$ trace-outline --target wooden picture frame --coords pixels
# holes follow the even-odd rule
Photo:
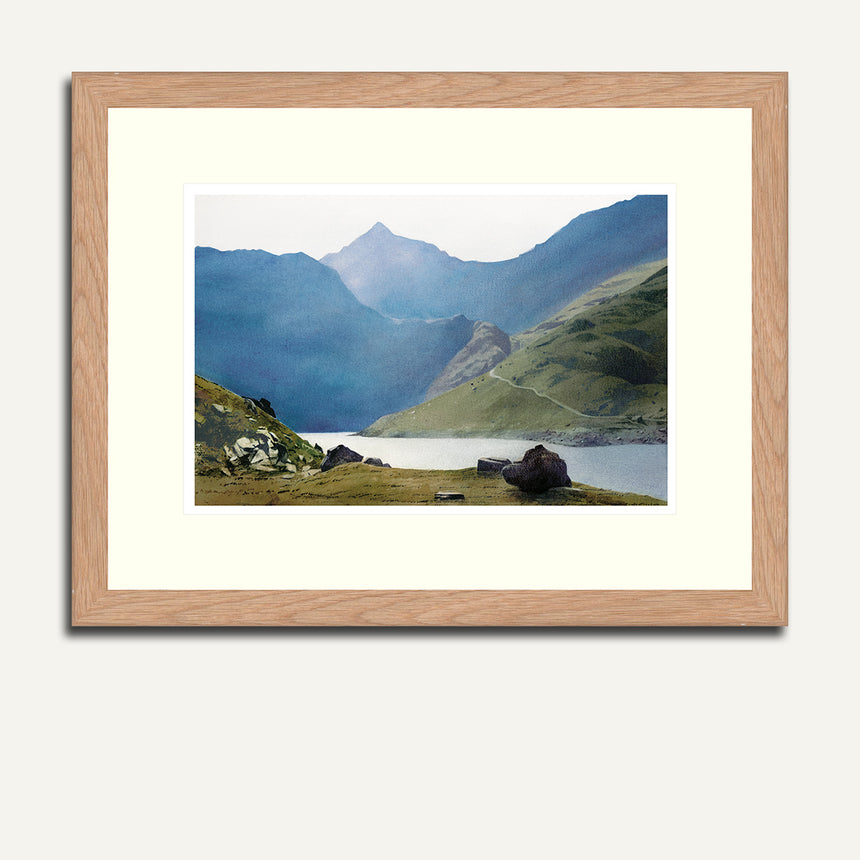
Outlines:
[[[75,73],[72,77],[72,626],[519,626],[781,626],[787,624],[787,524],[787,74],[776,73]],[[747,590],[122,590],[109,588],[108,581],[108,435],[108,110],[112,108],[346,108],[747,108],[752,114],[752,415],[751,588]]]

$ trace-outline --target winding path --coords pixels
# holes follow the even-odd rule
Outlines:
[[[600,417],[580,412],[560,402],[549,396],[538,391],[532,387],[524,386],[514,383],[510,380],[500,376],[495,371],[495,369],[491,369],[488,374],[493,378],[507,383],[511,386],[517,388],[530,391],[539,397],[549,400],[553,404],[574,414],[580,417],[589,418]]]

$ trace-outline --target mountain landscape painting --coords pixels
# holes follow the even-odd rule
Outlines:
[[[260,193],[205,187],[187,197],[193,207],[193,248],[187,249],[193,285],[194,481],[196,506],[315,505],[352,506],[666,506],[669,497],[670,379],[671,192],[609,186],[595,190],[493,193],[472,186],[423,189],[328,189],[317,187]]]

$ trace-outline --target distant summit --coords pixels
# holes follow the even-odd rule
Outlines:
[[[336,271],[347,286],[362,303],[388,316],[400,319],[433,319],[453,316],[462,311],[455,303],[449,303],[452,313],[436,313],[426,301],[425,294],[437,281],[460,277],[459,267],[465,264],[430,243],[398,236],[381,222],[376,222],[370,229],[338,252],[324,256],[320,262]]]

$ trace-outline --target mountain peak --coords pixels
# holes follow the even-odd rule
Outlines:
[[[387,226],[378,220],[371,228],[367,234],[388,235],[393,235]]]

